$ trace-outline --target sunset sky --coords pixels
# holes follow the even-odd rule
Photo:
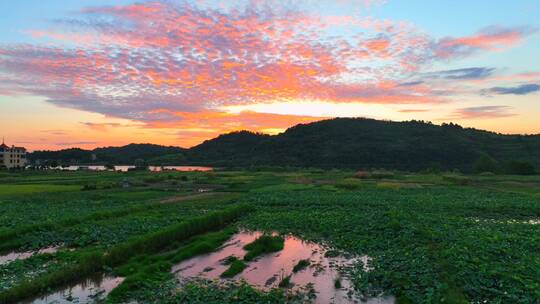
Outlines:
[[[366,117],[401,121],[413,119],[428,120],[437,124],[448,122],[504,133],[540,133],[540,2],[536,0],[495,1],[355,0],[263,1],[160,1],[144,2],[101,0],[21,0],[0,2],[0,136],[5,136],[7,144],[23,145],[31,150],[76,147],[88,148],[144,142],[189,147],[222,133],[244,129],[276,134],[293,125],[333,117]]]

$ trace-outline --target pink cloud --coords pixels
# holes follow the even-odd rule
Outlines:
[[[70,42],[70,46],[14,45],[0,46],[0,80],[0,93],[41,95],[57,105],[126,118],[156,125],[174,125],[187,118],[185,113],[204,116],[219,106],[294,100],[320,100],[339,103],[352,102],[391,104],[430,104],[448,101],[439,90],[427,83],[402,84],[411,72],[418,71],[438,58],[450,59],[483,50],[488,51],[521,41],[526,34],[525,30],[486,30],[469,37],[443,39],[437,42],[408,23],[351,16],[319,16],[281,8],[274,9],[265,1],[253,8],[232,8],[225,10],[183,3],[176,5],[169,2],[150,2],[121,6],[92,7],[82,10],[82,18],[72,22],[77,24],[74,31],[29,31],[33,36],[58,42]],[[326,31],[335,27],[353,28],[358,32],[350,37],[330,35]],[[248,126],[255,128],[245,117],[235,117]],[[210,119],[223,120],[222,116],[212,114]],[[285,116],[289,124],[299,119]],[[105,126],[93,126],[101,130]]]
[[[480,119],[501,118],[508,117],[517,115],[509,111],[514,108],[507,106],[479,106],[477,107],[470,107],[457,109],[448,119]]]
[[[522,41],[529,34],[536,32],[536,29],[528,28],[512,28],[490,27],[482,30],[476,34],[469,36],[455,38],[449,37],[441,39],[437,44],[435,50],[436,56],[440,58],[446,58],[466,56],[476,52],[484,50],[485,51],[502,50],[516,45]]]
[[[31,32],[41,37],[49,35],[56,40],[67,39],[71,42],[81,43],[81,47],[69,48],[22,45],[0,47],[0,71],[11,76],[10,90],[45,96],[56,104],[110,115],[142,120],[156,120],[148,111],[157,108],[166,108],[172,111],[198,111],[226,104],[243,104],[298,99],[322,99],[334,102],[410,103],[436,102],[435,98],[430,97],[428,88],[397,88],[392,82],[384,79],[386,74],[405,72],[404,62],[410,65],[420,64],[423,59],[414,52],[428,45],[424,37],[409,31],[406,25],[347,17],[340,20],[307,15],[294,11],[278,14],[272,11],[234,10],[227,13],[219,10],[199,8],[189,4],[175,5],[164,2],[148,2],[134,5],[90,8],[83,10],[84,14],[112,17],[116,26],[110,27],[92,23],[93,18],[83,22],[83,30],[77,40],[71,38],[80,33]],[[341,37],[326,37],[319,29],[350,24],[381,30],[372,37],[357,37],[357,47]],[[362,68],[358,64],[368,65],[374,60],[387,60],[386,67],[378,69]],[[351,74],[353,78],[360,72],[371,77],[370,82],[366,83],[348,80]],[[161,116],[156,119],[168,119]]]

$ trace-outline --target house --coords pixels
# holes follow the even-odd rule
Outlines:
[[[26,149],[23,147],[18,147],[12,146],[10,147],[5,144],[3,140],[0,146],[0,168],[5,168],[9,169],[14,168],[24,168],[27,162],[26,155]]]

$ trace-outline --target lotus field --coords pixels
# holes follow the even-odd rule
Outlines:
[[[540,176],[464,175],[455,172],[414,174],[403,172],[326,170],[301,170],[272,170],[188,172],[81,172],[29,171],[0,173],[0,303],[349,303],[540,303]]]

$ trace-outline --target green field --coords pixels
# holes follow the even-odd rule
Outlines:
[[[384,294],[394,296],[397,303],[540,303],[540,176],[462,175],[457,173],[417,174],[394,172],[373,172],[357,175],[351,171],[329,170],[279,171],[155,172],[114,173],[110,172],[16,172],[0,174],[0,255],[57,246],[57,252],[35,254],[27,258],[0,264],[0,303],[13,303],[38,297],[98,274],[126,278],[103,301],[109,303],[136,302],[146,303],[304,303],[307,299],[285,287],[261,291],[245,283],[219,284],[199,279],[180,286],[170,270],[175,264],[195,256],[214,251],[239,229],[256,230],[289,234],[330,245],[337,251],[370,257],[369,270],[359,265],[349,273],[355,290],[367,298]]]

